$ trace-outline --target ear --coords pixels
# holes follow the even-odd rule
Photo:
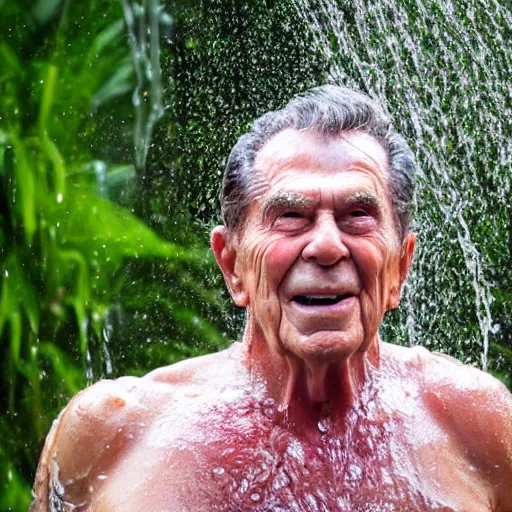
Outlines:
[[[402,244],[401,249],[399,265],[399,282],[391,288],[388,300],[388,309],[394,309],[398,307],[400,300],[400,294],[401,288],[408,274],[412,261],[416,239],[416,235],[410,231],[406,236]]]
[[[238,248],[232,244],[228,239],[226,226],[216,226],[211,233],[210,241],[211,247],[217,263],[224,277],[225,282],[235,304],[240,307],[246,307],[248,304],[248,296],[239,272],[239,264],[237,266]]]
[[[412,262],[416,240],[416,233],[409,232],[405,238],[402,244],[401,256],[400,261],[400,287],[401,287],[407,276]]]

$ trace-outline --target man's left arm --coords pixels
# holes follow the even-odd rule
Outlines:
[[[433,412],[444,425],[447,431],[455,435],[470,464],[479,470],[482,482],[488,490],[492,512],[512,512],[512,395],[502,383],[491,375],[472,367],[456,363],[445,357],[436,356],[430,359],[426,381],[427,401]]]
[[[490,392],[490,402],[489,406],[493,410],[489,412],[490,422],[490,451],[493,456],[496,471],[494,485],[496,493],[496,512],[512,512],[512,396],[505,386],[499,383]]]
[[[475,466],[479,467],[491,487],[492,493],[493,512],[512,512],[512,396],[506,387],[495,378],[480,371],[475,375],[478,385],[466,399],[459,402],[459,407],[465,409],[465,415],[462,410],[457,416],[461,422],[459,431],[463,431],[464,440]]]

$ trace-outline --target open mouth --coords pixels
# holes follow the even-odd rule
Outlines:
[[[340,295],[295,295],[291,300],[302,305],[311,306],[327,306],[336,304],[352,296],[351,294],[344,294]]]

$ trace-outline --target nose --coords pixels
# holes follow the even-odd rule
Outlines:
[[[313,261],[322,266],[332,266],[342,259],[348,257],[350,253],[349,250],[342,240],[342,233],[336,223],[335,219],[331,216],[325,216],[325,217],[317,219],[315,228],[309,233],[311,237],[301,254],[305,261]]]

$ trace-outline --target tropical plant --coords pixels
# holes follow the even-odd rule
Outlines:
[[[479,197],[494,190],[507,155],[491,140],[481,145],[482,117],[501,127],[498,96],[488,103],[495,109],[490,114],[476,92],[478,79],[489,74],[483,57],[475,67],[470,45],[484,41],[502,65],[493,67],[499,79],[511,68],[502,42],[486,29],[483,13],[464,18],[473,0],[465,0],[455,7],[463,24],[455,31],[450,12],[433,0],[431,9],[419,12],[415,0],[397,4],[410,32],[379,15],[382,9],[396,12],[384,2],[319,2],[315,0],[165,1],[168,14],[153,0],[137,2],[104,0],[0,0],[3,15],[0,30],[0,383],[0,510],[27,510],[35,465],[51,421],[74,393],[99,378],[144,373],[155,367],[224,347],[240,331],[241,315],[228,307],[220,277],[206,248],[213,212],[218,211],[218,183],[224,160],[236,139],[260,113],[282,106],[293,94],[330,79],[333,70],[349,84],[375,91],[384,88],[400,129],[419,144],[423,184],[429,183],[429,154],[447,155],[451,169],[471,167],[478,186],[467,193],[476,206],[467,220],[474,247],[481,256],[476,269],[488,276],[494,300],[488,302],[495,324],[488,332],[489,354],[495,374],[510,386],[512,376],[510,234],[503,226],[512,216],[496,202],[482,205]],[[468,267],[477,261],[462,253],[462,235],[447,222],[438,194],[450,195],[449,186],[420,188],[420,237],[428,249],[419,253],[416,298],[390,317],[383,331],[387,339],[403,344],[409,329],[409,309],[416,313],[419,341],[475,363],[481,349],[482,304],[477,309]],[[428,115],[440,116],[419,139],[409,101],[400,88],[409,90]],[[454,42],[467,29],[479,38],[466,38],[461,51],[440,45],[448,33]],[[457,84],[461,68],[471,80],[471,103]],[[325,30],[324,7],[344,21]],[[159,70],[158,54],[162,65],[162,89],[152,79]],[[491,93],[503,81],[495,78],[484,83]],[[433,65],[416,68],[416,52]],[[467,180],[468,174],[453,174],[449,184]],[[495,23],[508,27],[502,7]],[[160,54],[153,37],[161,27]],[[445,56],[454,65],[445,78]],[[157,8],[161,19],[148,15],[148,8]],[[430,304],[445,305],[437,311],[427,311]],[[375,20],[372,30],[360,29]],[[344,41],[336,28],[344,29]]]
[[[179,303],[180,288],[204,290],[194,279],[194,269],[210,265],[203,244],[178,244],[160,237],[127,207],[134,198],[130,194],[138,180],[132,163],[131,93],[136,83],[120,3],[91,0],[87,2],[38,2],[34,5],[9,3],[3,13],[5,25],[26,28],[2,32],[0,79],[0,290],[0,327],[2,364],[0,410],[0,510],[27,510],[30,499],[30,486],[41,444],[53,418],[71,396],[98,377],[115,375],[107,343],[111,312],[123,309],[120,293],[128,276],[126,262],[164,257],[166,272],[177,277],[174,291],[160,294],[162,304]],[[220,346],[224,338],[192,309],[181,306],[171,313],[177,325],[201,324]],[[159,363],[195,353],[183,347],[174,357],[161,355]],[[128,306],[135,301],[125,286],[123,298]],[[147,371],[155,361],[148,358],[142,371]],[[152,292],[147,298],[157,301]]]

